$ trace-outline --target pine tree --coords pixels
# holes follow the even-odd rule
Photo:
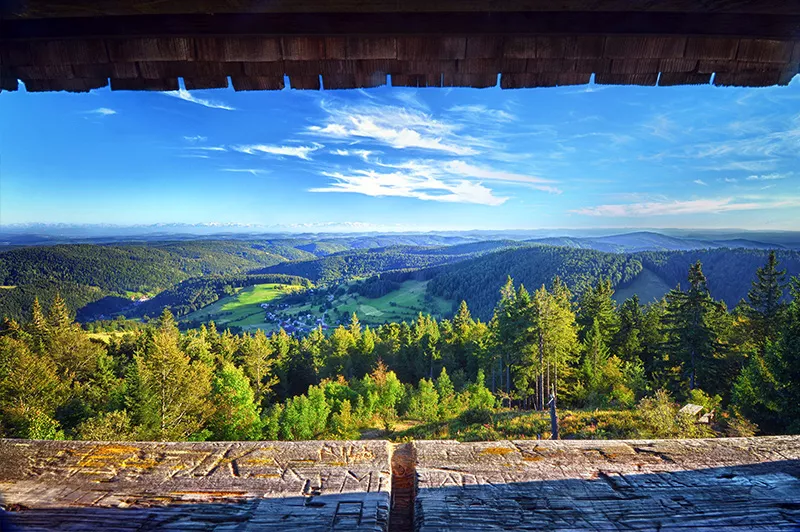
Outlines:
[[[604,368],[609,356],[609,352],[604,342],[600,329],[600,323],[598,319],[595,319],[592,326],[587,335],[583,345],[584,353],[584,371],[589,391],[594,393],[601,388]]]
[[[693,391],[698,385],[698,374],[702,372],[704,384],[710,380],[714,372],[714,356],[719,347],[717,332],[712,327],[713,313],[721,311],[720,305],[712,299],[700,261],[690,267],[688,278],[690,286],[686,292],[675,288],[666,295],[667,306],[664,322],[668,342],[664,346],[669,354],[675,356],[682,365],[689,378],[689,389]]]
[[[65,301],[59,293],[56,293],[52,304],[49,311],[48,320],[51,327],[55,329],[65,329],[72,325],[72,320],[67,306]]]
[[[254,440],[259,439],[262,427],[259,410],[255,401],[255,396],[248,380],[241,368],[237,368],[233,364],[227,363],[214,375],[211,392],[211,402],[213,406],[213,414],[208,421],[208,427],[211,431],[213,439],[220,441]]]
[[[777,270],[778,262],[774,251],[770,251],[767,264],[756,271],[756,280],[752,282],[752,287],[748,294],[748,300],[749,304],[745,311],[752,323],[752,334],[761,355],[764,355],[768,342],[775,340],[780,329],[783,312],[785,308],[781,301],[783,296],[784,282],[786,270]]]
[[[581,331],[580,338],[584,339],[593,325],[594,319],[598,320],[604,344],[610,345],[619,328],[619,317],[616,311],[616,304],[613,299],[614,290],[610,279],[600,278],[596,286],[588,288],[581,299],[577,319]]]
[[[143,352],[135,357],[134,388],[131,392],[133,401],[131,405],[137,421],[142,427],[144,437],[163,441],[172,440],[183,440],[200,430],[212,411],[208,398],[211,390],[211,369],[199,361],[191,362],[188,356],[180,350],[178,343],[180,336],[172,314],[166,309],[158,320],[157,329],[151,331]]]

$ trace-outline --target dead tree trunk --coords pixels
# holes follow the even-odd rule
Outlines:
[[[553,391],[551,391],[550,399],[549,404],[550,408],[551,428],[551,440],[559,440],[559,429],[557,413],[556,408],[556,397]]]

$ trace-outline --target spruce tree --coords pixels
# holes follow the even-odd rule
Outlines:
[[[745,312],[751,320],[753,337],[761,355],[765,353],[768,342],[775,340],[780,329],[784,307],[781,301],[783,294],[786,270],[777,270],[778,262],[774,251],[770,251],[767,262],[764,266],[757,269],[756,274],[756,280],[752,282],[752,287],[748,293],[748,305]]]
[[[706,384],[712,377],[715,351],[719,348],[718,335],[712,326],[713,318],[712,313],[720,311],[720,305],[712,299],[700,261],[690,267],[688,278],[689,282],[688,290],[673,289],[666,296],[667,305],[664,323],[667,334],[666,350],[668,355],[674,356],[682,365],[689,379],[689,389],[693,391],[698,385],[698,374],[702,373],[704,378],[702,384]]]

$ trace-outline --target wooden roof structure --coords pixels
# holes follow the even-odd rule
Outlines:
[[[0,91],[15,91],[21,79],[27,91],[85,91],[110,85],[112,90],[178,90],[181,77],[186,90],[232,87],[236,90],[278,90],[288,84],[295,89],[340,89],[382,86],[443,87],[447,86],[521,88],[587,84],[593,78],[597,84],[664,86],[712,83],[721,86],[785,86],[800,69],[800,0],[182,0],[155,2],[124,0],[3,0],[0,15]]]

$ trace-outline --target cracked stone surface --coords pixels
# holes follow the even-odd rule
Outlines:
[[[64,442],[0,440],[0,494],[13,522],[24,530],[238,530],[368,531],[493,530],[800,530],[800,436],[699,440],[625,441],[507,441],[472,443],[423,441],[394,446],[385,441],[188,443]]]

